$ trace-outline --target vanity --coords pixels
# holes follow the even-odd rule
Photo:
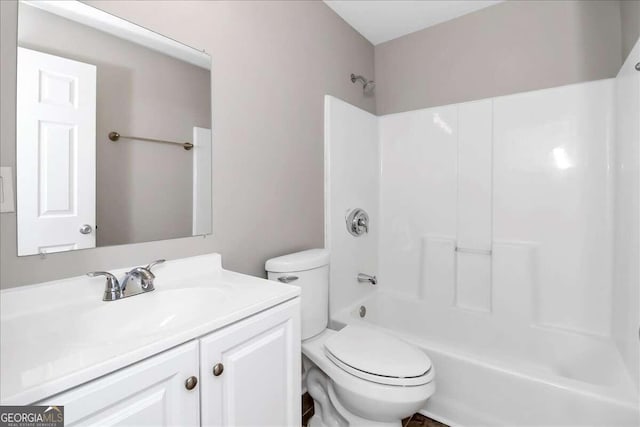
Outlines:
[[[64,405],[66,425],[300,425],[300,321],[299,288],[222,269],[219,253],[169,261],[154,268],[156,290],[114,301],[103,301],[105,278],[83,276],[4,290],[0,293],[0,402],[4,405]],[[112,271],[119,278],[129,269]]]
[[[6,235],[16,234],[16,257],[31,258],[24,263],[40,271],[52,263],[66,263],[71,278],[35,284],[29,267],[21,269],[0,294],[0,404],[64,406],[64,425],[275,425],[299,425],[301,385],[299,288],[225,270],[217,253],[105,272],[89,272],[100,260],[113,263],[104,247],[118,245],[118,255],[137,263],[154,260],[147,254],[161,252],[156,245],[131,246],[139,243],[213,235],[211,57],[205,52],[80,2],[20,0],[17,5],[15,154],[0,171],[0,184],[10,189],[15,167],[16,205],[0,204],[0,212],[14,215]]]

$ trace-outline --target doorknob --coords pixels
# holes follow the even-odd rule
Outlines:
[[[89,224],[85,224],[81,226],[79,231],[80,231],[81,234],[90,234],[93,230],[93,229]]]

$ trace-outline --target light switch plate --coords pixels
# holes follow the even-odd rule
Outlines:
[[[13,181],[13,175],[11,167],[0,167],[0,213],[6,213],[15,212],[14,204]]]

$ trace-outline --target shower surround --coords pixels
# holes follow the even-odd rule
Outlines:
[[[636,47],[616,78],[377,117],[329,96],[325,102],[325,246],[331,250],[331,317],[335,325],[364,322],[388,329],[423,347],[435,362],[437,390],[424,409],[424,413],[453,425],[638,425],[638,195],[640,191],[638,146],[640,89],[636,70],[628,71],[640,58],[640,47]],[[350,208],[363,208],[370,213],[370,234],[356,238],[347,233],[343,218]],[[372,286],[356,282],[356,273],[378,274],[378,285]],[[365,305],[367,315],[360,319],[359,306]]]

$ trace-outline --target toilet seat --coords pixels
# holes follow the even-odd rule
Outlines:
[[[385,385],[400,386],[417,386],[427,384],[432,381],[433,376],[429,375],[431,371],[431,368],[422,376],[406,378],[383,376],[363,371],[348,365],[336,358],[331,353],[327,351],[326,354],[329,360],[330,360],[337,366],[344,371],[354,376],[364,380]]]
[[[324,344],[324,348],[327,358],[342,370],[361,379],[381,384],[396,386],[419,386],[431,382],[433,378],[430,359],[419,349],[393,336],[374,329],[353,325],[349,325],[330,337]]]

